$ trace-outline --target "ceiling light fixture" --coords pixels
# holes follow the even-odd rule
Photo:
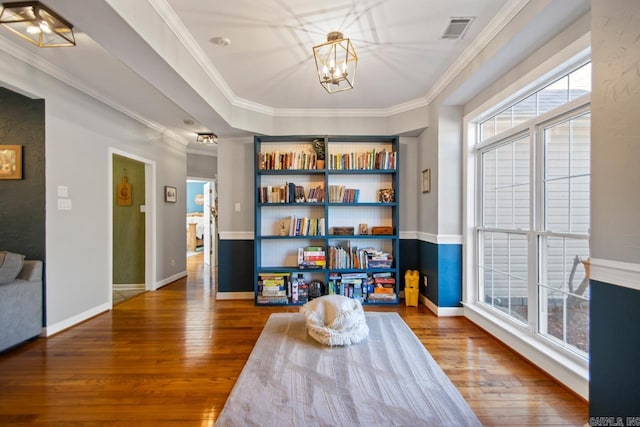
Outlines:
[[[353,45],[348,38],[344,38],[341,32],[335,31],[327,34],[327,42],[313,47],[313,51],[320,83],[328,93],[340,92],[346,90],[353,89],[354,85],[355,74],[357,66],[357,56]]]
[[[217,135],[213,133],[199,133],[198,132],[196,141],[201,144],[207,145],[216,144],[218,139]]]
[[[11,2],[3,3],[3,9],[0,15],[0,25],[3,25],[23,38],[39,47],[56,47],[75,46],[76,44],[72,28],[73,26],[53,11],[38,1],[23,1],[19,2]]]

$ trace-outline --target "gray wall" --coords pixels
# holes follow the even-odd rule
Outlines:
[[[213,180],[217,177],[217,156],[187,152],[187,176],[191,178],[207,178]]]
[[[597,35],[593,40],[593,61],[592,124],[592,222],[591,251],[594,258],[634,263],[640,263],[640,192],[638,188],[640,181],[640,123],[639,119],[640,77],[638,68],[640,61],[640,44],[638,40],[639,2],[617,0],[612,2],[596,1],[593,6],[593,33]]]
[[[219,232],[221,239],[243,238],[248,239],[253,239],[254,220],[254,150],[252,137],[241,139],[230,139],[218,141],[218,159],[225,159],[220,162],[218,172],[218,220]],[[240,212],[236,211],[235,206],[240,203]],[[230,234],[228,233],[242,233],[240,234]]]
[[[0,83],[46,102],[45,122],[46,178],[46,250],[47,256],[46,287],[46,327],[54,332],[109,308],[111,284],[109,241],[110,213],[108,208],[110,175],[110,148],[156,162],[156,187],[152,193],[155,203],[148,207],[156,213],[156,267],[153,280],[158,284],[184,273],[186,268],[186,243],[184,227],[185,209],[186,158],[185,147],[119,112],[18,60],[4,52],[0,52]],[[57,189],[59,185],[68,186],[72,210],[57,210]],[[178,187],[179,200],[177,204],[166,204],[162,201],[164,184]]]

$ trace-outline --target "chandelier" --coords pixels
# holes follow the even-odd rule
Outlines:
[[[313,51],[320,83],[328,93],[333,93],[351,89],[354,87],[354,82],[357,63],[357,56],[353,45],[348,38],[344,38],[341,32],[335,31],[327,34],[327,42],[313,47]]]
[[[3,2],[3,9],[0,15],[0,24],[4,26],[28,41],[39,47],[54,47],[75,46],[75,40],[72,28],[74,27],[61,17],[38,1]]]

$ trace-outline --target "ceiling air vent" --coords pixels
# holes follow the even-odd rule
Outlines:
[[[460,17],[458,18],[451,18],[450,22],[444,33],[442,37],[444,39],[459,39],[463,37],[467,29],[474,18],[472,17]]]

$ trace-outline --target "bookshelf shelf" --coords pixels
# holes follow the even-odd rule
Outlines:
[[[397,136],[256,136],[254,140],[255,154],[255,247],[254,286],[256,305],[299,305],[322,294],[337,293],[359,299],[365,304],[397,304],[399,288],[399,173],[398,158],[399,140]],[[326,168],[315,169],[318,159],[312,148],[315,140],[325,142]],[[359,234],[360,230],[378,226],[393,230],[392,234]],[[355,234],[341,234],[351,229]]]

